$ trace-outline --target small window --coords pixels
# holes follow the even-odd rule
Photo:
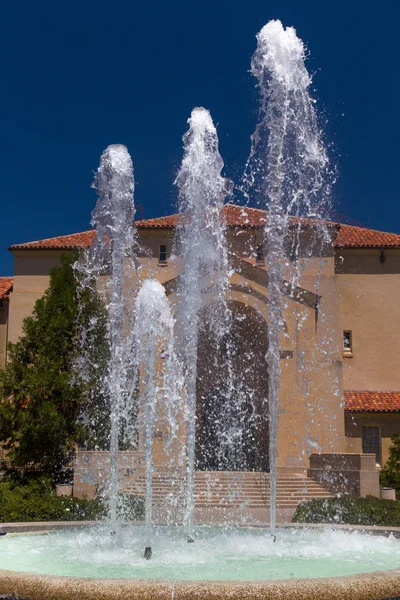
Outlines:
[[[264,263],[264,246],[262,245],[257,245],[256,250],[256,263]]]
[[[350,330],[344,330],[343,333],[343,352],[345,356],[352,356],[352,331]]]
[[[166,245],[160,245],[159,248],[159,264],[166,264],[167,262],[167,249]]]
[[[380,428],[377,426],[362,426],[362,449],[363,453],[374,453],[376,456],[376,463],[381,464],[381,447]]]

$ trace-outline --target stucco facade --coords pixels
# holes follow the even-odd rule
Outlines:
[[[365,427],[379,427],[380,460],[383,464],[387,458],[390,436],[400,431],[400,407],[392,403],[383,412],[378,405],[352,412],[344,405],[348,391],[365,390],[380,393],[389,390],[400,395],[400,371],[397,366],[400,347],[400,236],[344,225],[340,227],[333,223],[328,226],[331,242],[323,246],[321,256],[310,257],[302,274],[299,287],[287,296],[281,340],[281,358],[280,419],[278,443],[279,469],[293,472],[307,469],[310,453],[361,453],[365,444],[365,431],[369,436],[378,432]],[[266,214],[262,211],[231,206],[226,208],[227,224],[227,240],[232,272],[228,299],[233,311],[248,316],[248,331],[241,332],[243,348],[252,336],[251,321],[265,324],[253,326],[259,330],[268,323],[267,269],[263,261],[256,259],[257,247],[262,245]],[[61,253],[88,246],[95,232],[80,234],[12,246],[15,264],[12,290],[7,293],[7,311],[0,312],[0,366],[6,340],[16,342],[21,334],[23,319],[31,313],[35,303],[48,287],[50,268],[59,264]],[[181,269],[178,259],[171,258],[177,216],[137,222],[140,244],[147,250],[142,259],[144,276],[151,273],[163,284],[173,307],[176,281]],[[155,439],[155,463],[163,464],[162,435]],[[160,265],[160,246],[166,246],[167,260]],[[205,407],[199,417],[204,437]],[[307,245],[309,230],[303,230],[303,246]]]

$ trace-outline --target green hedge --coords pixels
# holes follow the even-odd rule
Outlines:
[[[391,445],[389,448],[389,456],[387,461],[380,473],[380,483],[381,487],[391,487],[396,489],[397,494],[400,494],[400,434],[394,434],[391,438]]]
[[[363,525],[375,525],[396,527],[400,527],[400,501],[382,500],[372,497],[362,498],[355,498],[343,497],[341,498],[315,499],[308,502],[303,502],[298,506],[292,519],[293,522],[306,523],[319,523],[340,524]]]
[[[105,504],[99,499],[92,500],[80,499],[69,497],[57,497],[50,480],[38,478],[23,484],[12,480],[0,481],[0,522],[68,521],[100,520],[105,517],[107,512]],[[124,519],[133,520],[142,518],[144,511],[143,501],[130,495],[122,495],[119,499],[119,512]]]

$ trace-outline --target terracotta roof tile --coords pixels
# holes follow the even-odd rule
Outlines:
[[[359,391],[349,390],[344,392],[345,400],[345,412],[400,412],[400,391],[387,391],[383,392],[371,391]]]
[[[228,227],[260,228],[264,227],[266,223],[267,212],[264,210],[247,207],[242,207],[237,205],[229,204],[224,207],[226,223]]]
[[[341,225],[335,244],[336,247],[400,247],[400,234],[388,233],[376,230],[346,225]]]
[[[12,290],[13,282],[13,278],[11,277],[0,277],[0,299],[2,299],[7,298],[9,294]]]
[[[89,230],[89,231],[73,234],[45,239],[13,245],[9,247],[10,250],[25,249],[66,249],[85,248],[90,246],[94,239],[95,235],[95,230]]]
[[[171,215],[162,217],[136,221],[136,225],[138,229],[174,229],[179,221],[179,214],[175,214]]]
[[[363,247],[400,247],[400,234],[388,233],[365,228],[347,225],[341,225],[334,245],[340,248]],[[10,246],[10,250],[25,249],[65,249],[82,248],[90,246],[95,236],[95,230],[85,232],[24,243]],[[259,229],[264,228],[268,213],[264,210],[230,204],[223,206],[228,228],[240,228]],[[169,216],[137,221],[136,225],[139,230],[154,229],[174,229],[179,221],[179,214],[174,214]],[[300,223],[307,227],[316,224],[314,219],[299,219],[292,216],[291,220],[292,224]],[[328,225],[339,227],[339,225],[331,221],[326,221]]]
[[[230,204],[224,205],[224,214],[228,228],[229,227],[262,228],[265,226],[266,220],[266,211],[257,209]],[[170,229],[175,228],[179,221],[179,214],[173,214],[173,215],[140,221],[136,222],[139,229],[158,228],[165,228]]]

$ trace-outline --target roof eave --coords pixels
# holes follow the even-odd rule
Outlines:
[[[400,413],[400,408],[398,409],[389,409],[385,410],[385,409],[380,410],[376,409],[364,409],[348,408],[344,408],[345,412],[352,413],[374,413],[383,414]]]

